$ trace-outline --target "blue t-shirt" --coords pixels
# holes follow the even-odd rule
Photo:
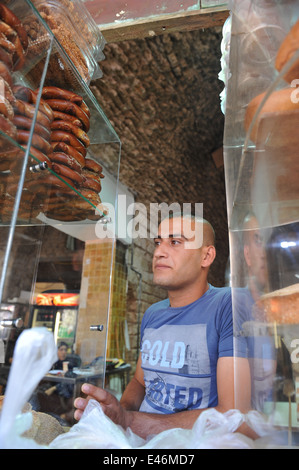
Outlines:
[[[172,413],[185,410],[213,407],[218,404],[216,376],[217,362],[220,357],[233,356],[233,332],[231,294],[230,288],[217,288],[210,285],[206,293],[196,301],[184,307],[174,308],[170,307],[168,298],[153,305],[145,312],[141,326],[141,355],[146,391],[145,396],[139,411],[158,413]]]

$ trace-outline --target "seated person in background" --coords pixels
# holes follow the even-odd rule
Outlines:
[[[58,356],[58,360],[54,363],[51,369],[52,370],[63,370],[63,363],[66,362],[67,364],[66,370],[72,371],[76,367],[80,367],[81,363],[81,359],[80,356],[74,353],[69,354],[67,353],[68,347],[67,343],[63,342],[60,342],[58,348],[57,352]]]
[[[68,362],[67,359],[67,351],[68,347],[67,343],[63,342],[61,342],[58,346],[57,355],[58,353],[58,359],[53,365],[51,369],[54,370],[63,370],[63,362]],[[68,366],[72,365],[69,363]]]
[[[60,342],[58,346],[57,355],[58,353],[58,361],[55,362],[52,367],[52,370],[65,370],[64,377],[76,377],[76,375],[72,373],[74,366],[73,362],[68,359],[67,354],[68,345],[64,342]],[[73,397],[74,385],[70,384],[60,383],[49,389],[53,393],[54,391],[67,402]],[[67,408],[72,407],[72,403],[65,403]],[[65,369],[63,368],[64,364],[67,365]]]

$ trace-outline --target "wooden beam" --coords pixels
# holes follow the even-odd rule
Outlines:
[[[139,20],[133,20],[128,22],[106,25],[99,25],[99,28],[103,35],[107,43],[148,38],[167,33],[186,31],[209,28],[215,26],[223,26],[223,25],[229,14],[227,7],[220,7],[218,8],[209,8],[188,12],[180,12],[176,14],[163,15]]]

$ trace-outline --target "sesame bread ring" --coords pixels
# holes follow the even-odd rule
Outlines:
[[[85,146],[72,134],[68,132],[56,130],[53,130],[51,134],[51,142],[64,142],[74,148],[79,152],[85,157],[87,152],[87,150]]]
[[[0,76],[11,88],[13,84],[13,81],[10,69],[8,67],[4,62],[0,60]]]
[[[90,123],[89,118],[81,108],[77,105],[76,104],[66,100],[58,99],[48,99],[50,100],[45,100],[51,108],[53,110],[55,110],[70,114],[76,117],[82,122],[83,128],[86,132],[88,132],[90,127]]]
[[[77,117],[70,114],[65,113],[55,110],[53,110],[54,120],[59,120],[72,123],[74,125],[80,128],[83,128],[82,123]]]
[[[33,133],[31,143],[31,145],[46,154],[46,155],[52,152],[52,148],[50,143],[45,140],[44,138],[39,135],[35,133]],[[21,129],[17,129],[17,141],[21,144],[27,144],[29,140],[30,136],[30,131],[25,130]]]
[[[55,173],[59,175],[63,178],[65,178],[69,179],[73,181],[79,185],[82,181],[82,175],[69,167],[65,165],[60,164],[53,162],[52,164],[52,168]]]
[[[37,101],[37,94],[29,88],[21,85],[17,85],[13,87],[13,92],[16,98],[18,99],[35,105]],[[52,122],[54,118],[53,112],[49,105],[42,99],[40,99],[39,106],[39,111],[43,112],[48,118],[50,122]]]
[[[99,193],[101,190],[101,183],[90,177],[83,174],[83,178],[82,185],[83,188],[91,189],[97,193]]]
[[[54,130],[64,131],[68,132],[72,134],[83,143],[84,146],[87,147],[90,145],[90,140],[86,132],[82,129],[68,121],[60,120],[54,120],[51,125],[51,128],[54,132]]]
[[[60,87],[50,86],[44,86],[42,90],[42,97],[47,100],[48,99],[58,99],[67,100],[76,104],[80,106],[83,101],[83,98],[79,95],[71,91],[59,88]]]
[[[72,157],[72,156],[62,152],[52,152],[49,156],[52,162],[53,162],[67,166],[72,169],[79,173],[83,172],[82,171],[82,167],[81,166],[76,159]]]
[[[63,152],[69,155],[70,155],[77,160],[77,162],[82,166],[80,167],[84,167],[85,161],[85,159],[83,155],[74,148],[64,142],[53,142],[52,144],[52,148],[54,152]]]
[[[25,116],[19,115],[15,115],[12,120],[15,125],[18,129],[29,130],[31,129],[32,125],[32,119],[29,118]],[[36,121],[34,128],[35,133],[39,134],[42,137],[49,142],[50,141],[51,133],[50,131],[37,122]]]
[[[20,19],[6,6],[2,4],[0,4],[0,17],[4,22],[12,27],[17,33],[24,49],[26,51],[28,47],[28,36],[26,31]]]
[[[97,162],[94,160],[90,158],[86,158],[85,161],[85,168],[96,173],[101,174],[103,169],[101,165]]]
[[[36,109],[34,105],[23,101],[18,99],[14,102],[14,110],[16,114],[19,114],[30,118],[33,119],[35,112]],[[39,110],[37,110],[37,119],[36,117],[37,122],[38,122],[45,127],[50,130],[51,121],[49,119],[44,113]]]

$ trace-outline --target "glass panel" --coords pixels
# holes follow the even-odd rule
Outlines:
[[[29,1],[12,0],[8,5],[22,21],[31,38],[23,67],[11,74],[15,85],[11,86],[16,102],[14,109],[14,133],[10,139],[1,126],[0,155],[0,184],[1,196],[0,215],[2,282],[0,297],[1,307],[5,312],[1,313],[0,340],[5,349],[0,369],[2,390],[4,394],[15,342],[24,328],[43,327],[53,332],[57,348],[62,342],[61,361],[52,365],[54,369],[42,378],[30,400],[33,409],[50,413],[66,425],[73,424],[73,401],[85,380],[104,385],[107,330],[112,270],[114,261],[116,205],[121,144],[118,137],[87,85],[91,77],[82,77],[61,45],[54,37],[50,28]],[[76,118],[76,122],[60,129],[57,122],[68,124],[68,118]],[[59,111],[51,100],[67,101]],[[7,329],[7,321],[12,319],[15,323]],[[53,113],[57,111],[64,112],[63,116]],[[34,31],[39,35],[34,38]]]
[[[112,23],[121,23],[125,21],[130,21],[142,18],[147,18],[155,16],[161,16],[167,14],[200,9],[200,0],[186,0],[182,1],[176,0],[169,0],[166,2],[141,2],[138,0],[117,0],[112,2],[108,2],[105,0],[84,0],[85,5],[91,14],[95,22],[99,25],[104,25]]]
[[[296,87],[298,70],[299,51],[297,45],[284,55],[285,46],[289,51],[290,31],[296,23],[298,31],[299,9],[298,2],[294,0],[281,1],[255,0],[232,3],[232,32],[230,46],[230,77],[228,84],[225,131],[225,166],[231,251],[230,258],[235,335],[236,357],[248,360],[251,383],[251,405],[259,414],[266,424],[274,443],[277,436],[281,444],[297,444],[298,426],[296,395],[296,381],[298,381],[297,350],[299,315],[298,263],[299,229],[298,154],[299,139],[298,134],[299,112]],[[244,395],[241,391],[244,384],[244,364],[239,370],[236,360],[236,404],[241,406]]]

